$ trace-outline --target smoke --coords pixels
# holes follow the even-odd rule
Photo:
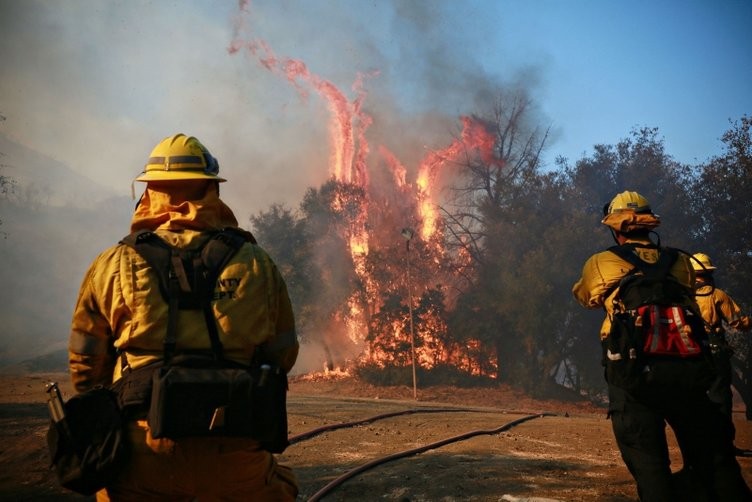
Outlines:
[[[306,99],[276,76],[243,57],[233,57],[226,52],[236,31],[269,44],[278,55],[304,61],[309,68],[353,99],[351,88],[358,74],[379,73],[365,83],[363,110],[375,119],[367,134],[374,145],[385,144],[411,170],[426,147],[440,146],[456,129],[457,116],[486,105],[503,84],[472,57],[483,52],[483,41],[467,27],[467,19],[478,16],[478,6],[439,1],[399,2],[249,2],[245,18],[237,4],[175,3],[145,1],[92,3],[82,0],[64,2],[0,0],[0,25],[5,41],[1,49],[0,109],[7,118],[2,132],[21,144],[40,151],[121,194],[125,194],[153,145],[166,136],[180,131],[198,136],[214,153],[231,182],[222,188],[229,203],[243,216],[277,202],[296,204],[307,187],[322,182],[328,175],[329,152],[325,148],[329,113],[321,99],[312,94]],[[463,18],[462,27],[452,25]]]
[[[0,133],[10,141],[49,157],[54,161],[34,167],[9,159],[23,180],[39,186],[55,200],[83,207],[110,197],[117,207],[101,212],[89,231],[120,236],[127,232],[132,202],[125,199],[151,148],[164,137],[180,131],[197,136],[220,161],[221,172],[230,181],[222,185],[222,195],[245,226],[248,216],[278,202],[296,207],[308,187],[320,185],[329,178],[332,152],[329,141],[330,107],[319,94],[302,92],[246,54],[229,54],[234,37],[267,42],[277,55],[305,62],[309,71],[336,88],[370,120],[358,145],[370,144],[365,161],[372,186],[394,182],[395,172],[406,184],[414,183],[420,161],[427,152],[450,143],[460,131],[459,116],[484,109],[505,84],[497,73],[485,68],[473,57],[484,46],[477,33],[451,25],[469,12],[467,6],[448,1],[386,2],[298,2],[289,0],[247,3],[245,12],[234,3],[128,1],[92,3],[86,0],[64,2],[0,0],[0,29],[5,37],[0,49],[0,112],[7,119],[0,124]],[[88,253],[72,252],[48,267],[81,275],[99,248]],[[35,272],[18,270],[7,278],[24,305],[33,305],[34,291],[25,289],[23,276]],[[67,312],[36,329],[61,342],[67,334]],[[57,273],[63,298],[54,305],[70,305],[77,280]],[[56,182],[59,163],[97,184]],[[17,230],[12,252],[39,245],[33,231],[20,242]],[[13,228],[23,227],[24,210],[16,212]],[[353,85],[361,81],[361,102]]]

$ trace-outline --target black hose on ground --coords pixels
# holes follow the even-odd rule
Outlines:
[[[422,413],[470,412],[480,412],[482,410],[462,408],[418,408],[386,413],[359,420],[326,425],[288,438],[290,445],[313,437],[328,431],[344,428],[348,428],[373,422],[379,420],[404,415]]]
[[[452,443],[468,439],[480,435],[491,435],[498,434],[527,421],[548,416],[557,416],[549,412],[540,414],[528,415],[519,419],[509,422],[497,428],[488,430],[479,430],[471,431],[452,437],[412,449],[407,450],[376,459],[353,469],[336,478],[313,495],[307,502],[316,502],[347,480],[367,470],[390,461],[399,459],[414,455]]]

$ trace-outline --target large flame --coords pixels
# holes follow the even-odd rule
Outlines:
[[[420,203],[420,213],[423,223],[421,230],[421,235],[424,240],[429,240],[436,230],[438,215],[436,206],[434,189],[437,175],[440,169],[450,162],[458,159],[463,153],[469,156],[475,152],[485,163],[495,163],[495,136],[492,130],[482,121],[474,117],[462,116],[461,120],[463,127],[460,137],[455,139],[450,145],[442,149],[428,153],[420,165],[416,184],[419,190],[418,196]]]
[[[312,91],[326,103],[330,118],[328,126],[330,151],[329,170],[331,177],[341,183],[359,186],[368,195],[370,183],[368,165],[370,147],[366,134],[374,119],[363,110],[367,94],[365,90],[368,79],[378,76],[378,71],[357,74],[351,89],[355,97],[351,99],[331,82],[313,73],[303,61],[286,57],[278,57],[266,41],[256,39],[246,40],[240,34],[247,30],[246,18],[250,13],[248,0],[240,0],[241,15],[235,20],[233,39],[228,49],[229,54],[235,54],[244,49],[263,68],[285,79],[303,99],[307,99]],[[440,223],[437,209],[438,195],[436,188],[438,173],[450,163],[460,161],[462,155],[477,156],[484,162],[494,163],[495,134],[483,121],[473,117],[460,117],[462,133],[447,146],[427,153],[417,168],[416,184],[410,185],[407,180],[408,169],[384,144],[378,147],[379,156],[391,173],[395,191],[399,198],[412,198],[412,202],[403,206],[408,210],[417,212],[417,219],[405,214],[405,221],[416,220],[420,223],[420,237],[427,242],[434,236]],[[371,236],[367,222],[380,221],[369,213],[369,201],[367,197],[359,202],[358,208],[349,222],[345,239],[348,243],[354,269],[364,285],[369,301],[377,301],[382,297],[375,280],[366,266]],[[440,325],[437,317],[428,316],[421,325],[419,334],[423,342],[418,351],[418,362],[428,367],[443,363],[451,363],[472,372],[483,371],[471,367],[474,359],[468,355],[473,350],[481,350],[470,342],[463,347],[452,346],[433,335],[447,328]],[[354,293],[348,301],[349,314],[341,321],[347,326],[347,336],[355,343],[362,342],[365,337],[368,311]],[[390,330],[379,349],[370,348],[366,356],[382,363],[395,356],[388,352],[398,350],[398,341],[406,338],[403,319],[392,322]],[[345,201],[335,198],[331,204],[344,206]]]

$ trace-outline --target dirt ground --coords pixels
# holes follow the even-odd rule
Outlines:
[[[349,501],[354,500],[440,501],[628,501],[637,500],[634,485],[618,454],[604,409],[583,402],[537,401],[506,388],[463,389],[448,387],[418,388],[418,400],[413,399],[412,387],[374,387],[350,378],[318,375],[293,378],[288,401],[291,446],[277,459],[295,470],[301,489],[299,500]],[[38,373],[14,374],[0,374],[0,500],[88,500],[58,487],[48,465],[45,437],[48,421],[43,388],[46,381],[60,381],[65,395],[70,393],[66,375]],[[752,422],[745,421],[742,407],[737,410],[737,446],[752,448]],[[746,479],[752,485],[752,458],[738,458]],[[669,437],[674,471],[682,466],[673,437]],[[322,430],[325,426],[372,419],[352,427]]]

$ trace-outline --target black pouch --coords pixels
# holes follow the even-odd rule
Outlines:
[[[603,361],[607,383],[628,391],[636,391],[644,381],[643,373],[645,368],[645,362],[642,350],[642,341],[634,325],[634,319],[628,314],[617,313],[613,316],[611,329],[608,336],[603,343]]]
[[[52,421],[47,433],[47,441],[53,467],[60,484],[67,489],[89,496],[107,485],[127,459],[127,443],[121,415],[116,396],[109,388],[98,387],[90,391],[71,397],[64,405],[65,418],[57,422]]]
[[[199,436],[232,436],[251,437],[259,441],[266,450],[279,454],[288,446],[286,403],[287,380],[283,371],[267,365],[249,368],[227,368],[199,365],[170,365],[155,370],[153,375],[151,401],[148,418],[152,436],[156,438],[164,437],[174,439]]]
[[[732,366],[731,361],[734,354],[734,350],[723,335],[712,334],[709,338],[709,351],[711,360],[717,374],[722,377],[729,379],[732,371]]]
[[[251,389],[252,383],[250,373],[242,369],[226,368],[202,368],[171,366],[156,370],[153,375],[151,403],[148,416],[148,420],[152,436],[156,438],[166,437],[174,439],[191,436],[233,435],[242,436],[250,435],[251,413]]]
[[[124,373],[120,379],[113,383],[110,387],[117,396],[119,406],[126,416],[132,415],[135,412],[148,409],[148,405],[152,390],[152,380],[155,369],[161,367],[161,361],[134,370],[130,370]]]
[[[690,359],[672,358],[653,359],[650,364],[650,371],[645,373],[645,386],[654,389],[661,389],[675,394],[693,392],[697,394],[706,394],[712,383],[715,376],[711,361],[706,357],[699,357]]]
[[[251,369],[254,380],[258,384],[253,387],[252,403],[254,411],[252,419],[252,436],[259,441],[264,449],[273,453],[281,453],[289,446],[288,435],[288,425],[286,399],[288,384],[286,372],[277,366],[261,365]]]

